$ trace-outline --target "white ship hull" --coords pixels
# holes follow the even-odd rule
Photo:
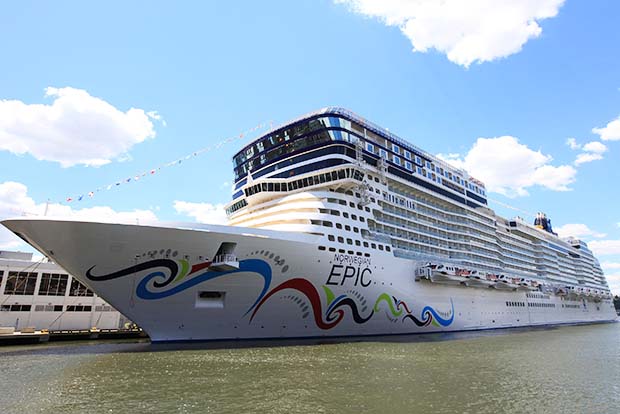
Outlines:
[[[427,280],[415,280],[416,262],[373,250],[360,250],[371,257],[319,251],[319,237],[305,234],[243,228],[230,226],[203,226],[199,229],[76,222],[35,219],[14,219],[2,223],[66,269],[108,302],[144,329],[154,342],[169,341],[383,335],[422,333],[613,321],[616,317],[611,299],[571,298],[554,295],[530,295],[525,290],[508,290],[437,283]],[[235,243],[238,267],[216,268],[209,262],[223,242]]]

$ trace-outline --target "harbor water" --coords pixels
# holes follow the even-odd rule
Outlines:
[[[272,345],[230,348],[199,345],[153,345],[147,342],[81,342],[0,348],[0,413],[114,413],[118,412],[205,413],[365,413],[620,413],[620,323],[597,325],[436,335],[425,335],[391,338],[377,338],[369,342]]]

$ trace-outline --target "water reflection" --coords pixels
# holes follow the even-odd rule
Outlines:
[[[547,329],[499,331],[398,337],[378,337],[366,342],[334,342],[313,345],[306,341],[290,341],[276,348],[270,341],[228,348],[226,343],[154,345],[145,342],[52,344],[41,347],[0,348],[1,389],[0,404],[4,412],[122,412],[142,411],[165,412],[301,412],[467,412],[560,412],[565,413],[614,412],[620,404],[620,324]]]

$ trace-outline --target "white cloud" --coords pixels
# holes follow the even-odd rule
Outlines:
[[[109,206],[98,206],[80,209],[75,209],[68,205],[37,203],[29,196],[27,187],[21,183],[8,181],[0,184],[0,219],[24,215],[43,215],[47,209],[47,217],[67,217],[75,219],[125,223],[137,223],[156,222],[157,218],[151,210],[116,211]],[[22,241],[5,228],[0,225],[0,248],[11,249],[25,245]]]
[[[576,139],[574,138],[568,138],[566,142],[566,144],[571,148],[569,149],[576,150],[581,149],[581,145],[577,143]]]
[[[574,165],[578,166],[582,164],[594,161],[603,159],[603,154],[608,150],[607,146],[602,143],[598,141],[592,141],[587,143],[583,145],[577,143],[577,141],[573,138],[567,138],[566,144],[573,150],[582,150],[581,154],[578,154],[574,162]]]
[[[449,162],[460,168],[464,168],[475,177],[485,182],[488,191],[496,192],[510,197],[528,195],[527,188],[534,186],[539,186],[556,191],[566,191],[570,190],[568,186],[575,181],[576,171],[574,167],[568,165],[556,166],[551,165],[552,157],[533,150],[520,143],[517,138],[510,136],[491,138],[479,138],[463,159],[456,159],[444,158]]]
[[[569,237],[584,238],[589,237],[602,238],[607,236],[606,234],[597,232],[590,229],[586,224],[575,223],[577,224],[567,224],[557,227],[553,227],[560,237]]]
[[[602,268],[605,269],[620,269],[620,262],[604,262],[600,263]]]
[[[605,275],[606,279],[610,288],[610,289],[614,295],[620,295],[620,273],[615,273],[617,274]]]
[[[607,146],[602,143],[598,141],[593,141],[583,145],[583,151],[597,154],[601,154],[605,153],[608,149]]]
[[[620,240],[596,240],[588,243],[588,247],[593,251],[596,256],[620,255]]]
[[[601,154],[593,153],[580,153],[582,154],[578,154],[574,162],[575,165],[578,166],[582,164],[594,161],[603,159],[603,157]]]
[[[472,63],[490,61],[519,52],[528,40],[538,37],[542,32],[539,21],[556,16],[565,0],[380,0],[335,0],[335,2],[347,4],[354,11],[367,16],[378,18],[389,26],[397,26],[411,42],[415,52],[426,52],[431,48],[447,55],[449,60],[460,65],[467,67]]]
[[[0,100],[0,150],[5,150],[17,154],[30,154],[37,159],[58,162],[64,167],[80,164],[91,166],[99,166],[109,163],[112,159],[127,153],[132,146],[156,135],[152,121],[162,119],[157,113],[152,111],[147,113],[141,109],[132,108],[125,112],[121,111],[102,99],[90,95],[87,91],[70,87],[60,88],[48,87],[45,96],[53,98],[52,104],[27,104],[18,100]]]
[[[609,122],[605,127],[599,128],[593,128],[592,132],[599,135],[602,140],[607,141],[615,141],[620,140],[620,116],[619,118]]]
[[[174,207],[177,212],[194,218],[197,222],[212,224],[227,224],[227,218],[225,213],[224,204],[196,203],[175,200],[174,203]]]

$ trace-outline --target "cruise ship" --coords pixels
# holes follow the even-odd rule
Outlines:
[[[488,207],[485,185],[474,177],[348,110],[330,107],[302,116],[254,140],[233,157],[235,184],[232,199],[226,209],[227,225],[181,223],[133,225],[30,218],[4,220],[3,224],[46,256],[70,271],[75,277],[148,332],[152,342],[276,338],[341,337],[408,334],[615,321],[616,316],[609,289],[599,263],[582,240],[558,238],[547,216],[539,212],[532,226],[521,219],[503,219]]]

